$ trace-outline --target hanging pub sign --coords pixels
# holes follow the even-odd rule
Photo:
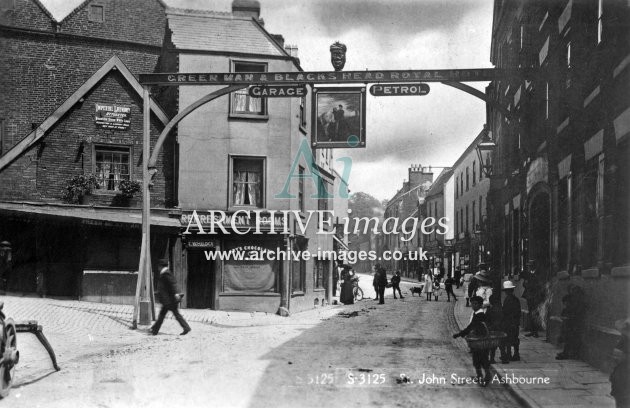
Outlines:
[[[104,129],[123,130],[127,130],[130,125],[131,111],[130,107],[106,104],[101,104],[95,103],[95,125]]]
[[[260,98],[261,97],[302,97],[307,95],[307,90],[306,86],[290,86],[286,85],[260,86],[256,85],[249,88],[249,96]]]
[[[370,91],[371,95],[376,96],[388,96],[427,95],[430,89],[428,84],[422,83],[412,83],[410,84],[378,84],[370,86]]]
[[[313,89],[312,120],[313,125],[312,136],[312,148],[366,148],[365,130],[366,126],[366,87],[333,87],[325,88],[321,87]]]

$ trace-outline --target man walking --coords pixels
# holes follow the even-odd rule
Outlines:
[[[405,298],[402,295],[400,287],[401,278],[400,275],[400,271],[396,271],[395,275],[391,279],[393,291],[394,299],[397,299],[396,294],[397,290],[401,299]]]
[[[159,300],[162,306],[157,319],[151,329],[152,335],[157,335],[160,329],[166,315],[169,310],[171,311],[183,329],[181,335],[185,335],[192,330],[178,310],[178,306],[181,296],[178,292],[175,279],[168,266],[168,261],[164,259],[159,261],[158,266],[160,269],[160,275],[158,283],[158,294]]]
[[[450,302],[450,297],[452,296],[455,302],[456,300],[457,302],[457,298],[453,291],[453,286],[454,280],[451,276],[447,277],[444,283],[445,285],[445,290],[447,294],[447,302]]]
[[[502,307],[503,317],[503,329],[508,336],[502,341],[501,350],[501,362],[505,364],[511,361],[520,361],[519,350],[519,331],[521,311],[521,305],[519,300],[514,294],[515,285],[510,280],[503,282],[503,290],[505,297]],[[512,347],[514,350],[512,354]]]
[[[378,281],[378,286],[379,304],[384,304],[384,297],[385,291],[387,284],[387,275],[386,270],[379,265],[377,264]]]

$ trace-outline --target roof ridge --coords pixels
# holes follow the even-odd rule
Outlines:
[[[168,7],[166,10],[166,14],[177,15],[181,15],[197,17],[206,17],[210,18],[213,17],[228,18],[235,19],[248,20],[249,18],[244,17],[240,17],[234,16],[232,12],[229,12],[209,10],[193,9],[187,8]]]
[[[39,0],[34,0],[35,4],[39,6],[42,10],[52,21],[57,22],[57,21],[52,14],[44,4]]]

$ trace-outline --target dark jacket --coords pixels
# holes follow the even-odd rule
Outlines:
[[[468,334],[472,334],[476,336],[483,336],[487,334],[486,317],[485,313],[481,312],[477,313],[474,313],[472,320],[468,326],[457,334],[461,337],[467,336]]]
[[[391,282],[393,286],[399,286],[401,280],[400,276],[396,275],[395,275],[391,278]]]
[[[170,270],[160,274],[158,282],[158,298],[161,304],[165,305],[169,305],[176,304],[178,301],[176,295],[178,292],[176,281],[173,275]]]
[[[520,325],[521,311],[521,307],[520,302],[517,297],[512,294],[505,297],[502,308],[503,310],[503,321],[504,327],[518,326]]]
[[[387,281],[387,274],[385,269],[381,269],[378,273],[378,277],[377,281],[379,286],[386,287],[388,282]]]
[[[454,282],[453,278],[449,277],[447,277],[444,282],[445,285],[445,289],[452,289]]]

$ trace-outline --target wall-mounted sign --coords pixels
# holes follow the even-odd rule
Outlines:
[[[103,129],[126,130],[130,127],[131,107],[106,104],[97,104],[95,106],[95,124]]]
[[[394,82],[409,82],[476,81],[490,81],[511,76],[527,74],[527,72],[489,68],[479,69],[453,69],[431,70],[401,70],[373,71],[345,71],[333,72],[329,71],[305,72],[223,73],[161,73],[139,74],[139,80],[141,84],[168,85],[174,86],[183,85],[203,85],[214,84],[218,85],[253,84],[264,84],[269,83],[282,84],[311,83],[321,84],[332,83],[371,83]]]
[[[378,84],[370,86],[370,93],[374,96],[396,96],[419,95],[427,95],[430,89],[429,85],[424,83],[412,83],[410,84]]]
[[[365,129],[366,120],[365,116],[366,108],[365,87],[335,87],[323,88],[319,87],[313,90],[312,144],[312,148],[364,148],[366,144]]]
[[[229,233],[235,228],[242,233],[248,231],[252,233],[259,231],[263,232],[282,233],[285,225],[283,216],[274,214],[256,211],[238,211],[234,212],[212,211],[190,211],[182,214],[180,218],[181,226],[190,232],[196,234],[212,234],[212,230],[216,234],[222,234],[224,230]]]
[[[253,97],[302,97],[307,95],[307,90],[306,86],[289,86],[287,85],[283,86],[281,85],[263,86],[256,85],[249,88],[249,95]]]

